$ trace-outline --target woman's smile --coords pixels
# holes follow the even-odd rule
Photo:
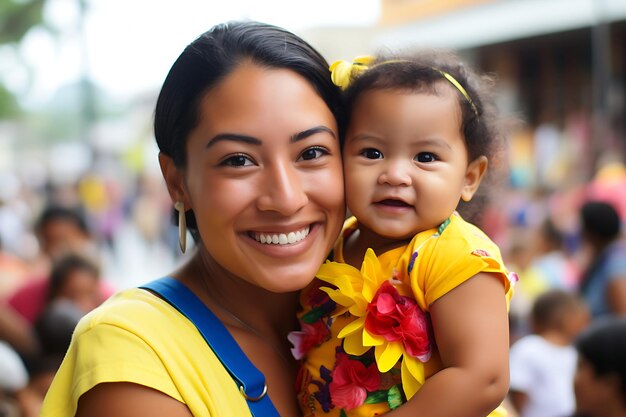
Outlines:
[[[253,236],[255,240],[263,244],[283,245],[292,244],[299,242],[306,238],[309,233],[310,227],[310,225],[300,229],[288,232],[277,232],[273,233],[263,232],[255,232]]]

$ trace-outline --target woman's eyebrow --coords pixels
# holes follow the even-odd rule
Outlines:
[[[247,144],[260,145],[262,144],[262,141],[257,138],[250,136],[240,134],[230,133],[222,133],[215,136],[208,141],[206,145],[206,149],[221,141],[227,141],[242,142]]]
[[[319,125],[321,126],[316,126],[298,133],[294,134],[291,138],[291,143],[296,142],[304,139],[315,134],[324,132],[330,134],[336,140],[336,135],[333,130],[325,126]]]
[[[206,145],[206,149],[221,141],[232,141],[255,145],[261,145],[262,141],[259,139],[251,136],[232,133],[220,133],[210,139]],[[325,132],[331,134],[336,140],[336,136],[333,130],[325,126],[320,125],[297,133],[292,136],[290,140],[292,142],[296,142],[304,139],[318,133]]]

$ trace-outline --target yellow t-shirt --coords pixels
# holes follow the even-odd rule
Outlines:
[[[80,396],[98,384],[108,382],[131,382],[158,390],[187,405],[194,416],[251,416],[249,409],[237,386],[193,324],[165,301],[144,290],[134,288],[117,293],[101,306],[84,317],[77,326],[65,358],[44,400],[41,417],[74,417]]]
[[[339,333],[346,325],[355,322],[355,317],[348,313],[334,317],[335,305],[318,287],[330,287],[327,283],[316,280],[313,285],[302,292],[301,301],[303,309],[299,317],[303,325],[302,346],[296,347],[305,357],[299,376],[298,399],[304,416],[309,417],[318,415],[362,417],[383,414],[407,400],[402,392],[401,367],[400,361],[386,373],[378,373],[372,348],[359,358],[346,356]],[[376,254],[385,279],[393,278],[407,283],[418,306],[423,312],[428,313],[433,302],[480,272],[490,272],[500,277],[504,287],[508,306],[515,276],[510,276],[502,261],[499,249],[479,228],[465,221],[455,212],[441,228],[422,232],[413,237],[410,243],[381,254]],[[347,409],[334,405],[332,397],[334,373],[340,361],[344,362],[341,372],[352,372],[347,376],[340,376],[343,380],[352,378],[355,382],[353,386],[345,385],[335,391],[350,405]],[[335,246],[333,254],[334,261],[343,263],[343,240],[358,227],[355,217],[346,221],[342,234]],[[423,365],[426,379],[443,368],[435,345],[430,357]],[[489,417],[506,416],[506,411],[499,406]]]

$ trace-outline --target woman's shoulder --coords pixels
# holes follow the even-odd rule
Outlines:
[[[77,326],[76,333],[81,334],[94,328],[109,325],[125,329],[130,331],[141,330],[145,331],[152,328],[162,328],[169,323],[177,323],[185,318],[165,301],[146,290],[139,288],[128,288],[115,293],[101,305],[86,315]]]

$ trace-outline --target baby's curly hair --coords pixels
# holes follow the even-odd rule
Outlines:
[[[373,90],[404,90],[414,93],[440,95],[441,82],[445,83],[458,93],[458,101],[462,116],[460,128],[464,138],[470,162],[482,155],[488,159],[490,168],[483,183],[495,177],[493,167],[499,164],[495,162],[503,150],[504,140],[503,119],[499,116],[493,99],[494,77],[489,75],[479,75],[463,63],[457,55],[449,51],[435,50],[420,50],[394,54],[380,54],[367,70],[354,75],[343,95],[348,109],[352,108],[360,96],[365,92]],[[480,208],[486,201],[487,195],[483,191],[476,194],[472,204],[461,202],[458,209],[466,218],[470,217],[472,221],[477,221]],[[442,72],[449,74],[464,88],[472,102],[466,98],[461,91],[445,78]]]

